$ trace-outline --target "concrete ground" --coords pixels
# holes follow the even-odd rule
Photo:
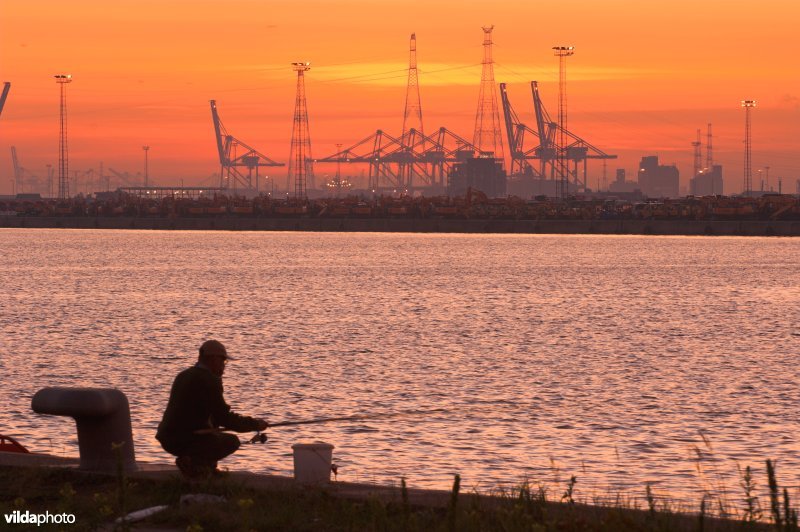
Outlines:
[[[341,482],[335,481],[325,485],[326,491],[333,495],[351,499],[371,499],[375,498],[385,501],[401,501],[401,494],[399,486],[387,486],[363,483]],[[47,454],[0,452],[0,466],[35,467],[58,467],[79,469],[79,459],[59,457]],[[290,477],[260,474],[242,471],[231,471],[225,476],[250,487],[267,490],[280,490],[289,489],[296,486],[294,479]],[[414,505],[437,507],[445,507],[450,499],[450,492],[442,490],[414,489],[408,488],[409,502]],[[138,471],[126,473],[129,478],[167,479],[181,474],[173,464],[156,464],[137,462]],[[115,474],[112,470],[107,474]]]
[[[361,500],[375,498],[385,501],[401,501],[401,493],[399,487],[343,482],[330,482],[325,487],[326,491],[332,495],[350,499]],[[76,457],[69,458],[37,453],[0,452],[0,466],[21,467],[50,467],[78,469],[80,460]],[[291,489],[297,485],[292,477],[258,474],[249,472],[231,471],[225,477],[250,487],[263,490],[282,490]],[[180,475],[176,466],[168,464],[156,464],[137,462],[138,471],[127,473],[128,478],[167,479]],[[433,490],[408,489],[409,502],[414,505],[444,507],[449,500],[449,492]],[[177,532],[177,529],[169,529],[146,527],[138,527],[132,523],[132,529],[141,532]],[[115,472],[106,472],[112,476]]]

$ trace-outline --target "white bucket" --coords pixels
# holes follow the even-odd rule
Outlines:
[[[297,482],[310,484],[330,482],[332,459],[332,451],[334,446],[327,443],[317,442],[315,443],[302,443],[292,445],[294,462],[294,477]]]

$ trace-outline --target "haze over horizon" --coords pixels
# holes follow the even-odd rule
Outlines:
[[[296,79],[290,62],[311,61],[305,82],[314,157],[333,155],[339,142],[347,147],[380,129],[398,137],[402,126],[410,33],[416,33],[421,98],[426,133],[443,126],[471,140],[480,84],[483,26],[494,25],[495,80],[509,84],[509,97],[522,121],[533,124],[529,81],[539,80],[545,106],[554,117],[557,110],[558,64],[551,47],[571,44],[577,53],[567,61],[569,129],[619,160],[608,162],[607,181],[613,180],[615,168],[624,168],[633,181],[640,157],[658,154],[663,164],[678,164],[683,187],[692,175],[692,145],[698,129],[714,124],[714,161],[724,166],[726,194],[742,190],[744,120],[740,100],[758,100],[753,116],[753,176],[757,188],[757,170],[768,167],[772,187],[782,177],[784,192],[793,192],[800,173],[800,72],[793,67],[800,52],[796,27],[800,4],[789,0],[769,0],[759,3],[709,1],[699,4],[686,0],[649,2],[568,0],[559,4],[537,5],[516,0],[494,5],[484,2],[382,2],[380,10],[364,0],[296,2],[240,0],[225,3],[175,0],[104,3],[94,0],[25,2],[8,0],[0,17],[0,80],[13,83],[0,122],[0,194],[10,194],[13,174],[10,147],[15,146],[22,166],[41,177],[58,161],[58,89],[52,75],[69,72],[75,79],[68,87],[70,172],[105,166],[133,174],[144,171],[143,145],[149,145],[149,180],[159,185],[206,184],[219,167],[208,101],[215,99],[227,131],[279,162],[288,162]],[[590,163],[588,185],[594,187],[602,173],[602,163]],[[287,168],[269,172],[283,185]],[[335,167],[319,165],[317,175],[333,174]],[[345,175],[359,175],[360,169],[343,168]]]

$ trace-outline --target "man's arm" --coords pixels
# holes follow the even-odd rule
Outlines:
[[[268,426],[267,422],[261,419],[241,415],[232,411],[230,406],[224,400],[221,379],[215,381],[215,389],[211,396],[211,402],[210,407],[212,422],[215,426],[220,426],[226,429],[238,432],[257,431],[265,430]]]

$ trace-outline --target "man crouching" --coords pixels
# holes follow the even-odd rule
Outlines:
[[[176,464],[183,475],[189,478],[204,477],[218,472],[217,465],[218,461],[234,453],[241,444],[236,435],[219,431],[218,427],[238,432],[257,431],[265,430],[269,425],[265,420],[235,414],[224,400],[223,395],[222,376],[229,357],[223,344],[215,340],[208,340],[200,346],[198,362],[193,366],[179,373],[172,386],[168,403],[157,432],[156,437],[166,451],[176,456]]]

